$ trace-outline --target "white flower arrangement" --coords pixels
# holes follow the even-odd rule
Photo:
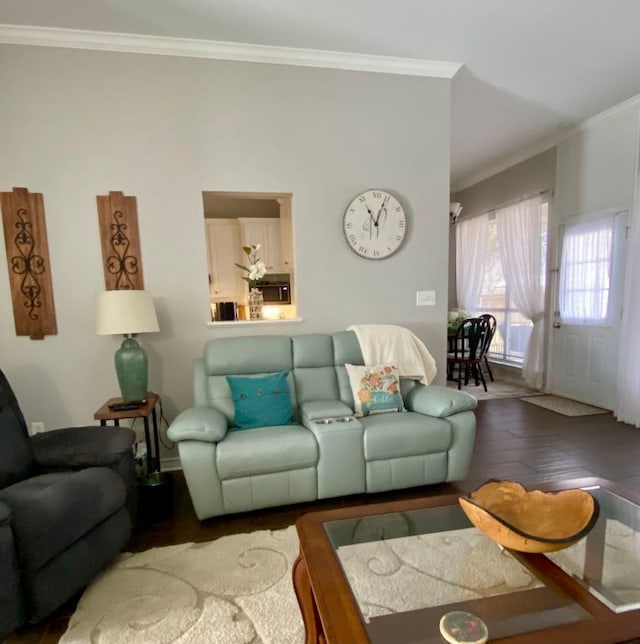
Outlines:
[[[471,314],[466,310],[456,307],[448,311],[448,316],[447,321],[449,327],[457,327],[466,319],[471,317]]]
[[[261,279],[267,272],[264,262],[259,258],[257,254],[261,247],[261,244],[254,244],[250,246],[242,246],[243,251],[248,257],[249,261],[249,265],[247,266],[237,263],[234,264],[248,274],[241,277],[248,282],[250,288],[255,288],[257,281]]]

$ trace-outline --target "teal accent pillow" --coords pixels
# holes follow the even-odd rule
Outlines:
[[[231,390],[234,405],[234,424],[237,428],[242,429],[291,424],[293,412],[287,379],[287,372],[284,371],[264,376],[253,377],[243,376],[225,376]]]

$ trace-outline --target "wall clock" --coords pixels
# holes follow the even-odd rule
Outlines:
[[[406,232],[406,216],[403,208],[397,199],[387,191],[376,189],[370,189],[356,196],[350,203],[345,212],[343,222],[343,231],[348,245],[355,253],[364,258],[374,260],[383,259],[390,256],[398,250],[402,243]]]

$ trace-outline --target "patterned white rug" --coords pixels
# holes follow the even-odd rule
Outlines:
[[[190,543],[153,549],[137,554],[126,553],[87,588],[60,642],[64,644],[205,644],[303,644],[304,630],[291,580],[291,569],[298,552],[296,529],[292,526],[284,530],[234,535],[199,544]],[[381,615],[433,605],[441,605],[523,589],[539,587],[540,583],[531,573],[473,528],[408,538],[410,529],[406,521],[396,520],[384,540],[341,547],[338,552],[366,620]],[[356,542],[366,537],[368,523],[365,519],[354,536]]]
[[[125,553],[86,589],[60,642],[64,644],[196,644],[205,643],[228,644],[296,644],[304,642],[304,630],[291,579],[292,565],[298,553],[298,539],[294,526],[283,530],[264,531],[228,536],[209,542],[162,547],[135,554]]]

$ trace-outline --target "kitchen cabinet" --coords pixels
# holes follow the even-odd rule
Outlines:
[[[280,219],[270,218],[238,218],[242,245],[250,246],[256,244],[260,244],[261,246],[258,256],[265,264],[268,273],[277,273],[288,272],[283,263],[282,243]]]
[[[244,281],[241,279],[242,271],[234,264],[244,262],[239,226],[236,219],[205,219],[207,242],[208,246],[210,295],[213,301],[237,301],[242,299]]]

